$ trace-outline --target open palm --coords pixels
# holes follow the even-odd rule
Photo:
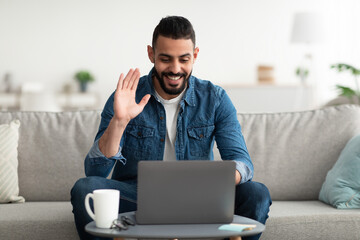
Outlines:
[[[142,112],[150,97],[149,93],[137,104],[135,100],[135,95],[140,76],[139,69],[131,69],[128,73],[124,79],[124,74],[120,75],[116,91],[114,97],[114,117],[124,122],[128,123],[132,119]]]

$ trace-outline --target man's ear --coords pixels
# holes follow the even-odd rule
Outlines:
[[[194,57],[194,63],[197,58],[199,52],[199,48],[197,46],[194,50],[194,55],[193,53]]]
[[[149,60],[153,63],[155,62],[154,49],[149,45],[148,44],[147,48]]]

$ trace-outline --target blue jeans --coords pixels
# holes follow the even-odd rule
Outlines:
[[[84,228],[86,224],[92,221],[92,220],[87,213],[84,204],[85,196],[96,189],[116,189],[120,190],[120,200],[119,213],[127,212],[136,210],[136,198],[137,194],[136,192],[137,186],[135,181],[121,181],[107,179],[105,178],[92,176],[91,177],[82,178],[77,181],[71,191],[71,202],[73,206],[73,212],[78,233],[81,239],[109,239],[107,238],[101,238],[95,237],[85,232]],[[265,185],[255,182],[250,181],[236,186],[235,209],[235,214],[251,218],[256,220],[264,224],[268,216],[269,208],[271,204],[271,200],[269,192]],[[246,240],[252,240],[259,239],[260,235],[259,235],[242,239]]]
[[[268,217],[268,213],[272,202],[269,191],[265,185],[261,183],[249,181],[236,186],[235,201],[235,209],[234,214],[250,218],[262,223],[264,225]],[[256,240],[260,238],[261,234],[249,237],[243,237],[242,240]]]

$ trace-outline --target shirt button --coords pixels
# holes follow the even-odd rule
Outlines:
[[[159,140],[162,142],[164,142],[164,139],[162,138]]]
[[[138,132],[137,135],[140,136],[143,134],[140,132]]]
[[[163,120],[165,118],[162,116],[161,115],[160,120]]]
[[[200,134],[199,137],[202,138],[205,136],[202,134]]]

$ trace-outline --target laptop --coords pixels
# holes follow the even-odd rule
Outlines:
[[[220,223],[229,223],[233,221],[234,212],[235,190],[235,175],[236,163],[232,161],[175,161],[171,162],[157,161],[140,161],[138,165],[138,190],[136,220],[138,224],[197,224]]]

